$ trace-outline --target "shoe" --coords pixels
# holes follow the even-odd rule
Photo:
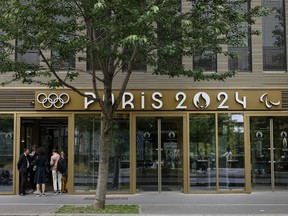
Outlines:
[[[24,193],[20,193],[20,196],[25,196],[27,194]]]
[[[45,197],[45,193],[43,193],[42,192],[41,197]]]
[[[36,197],[40,197],[42,195],[38,194],[37,193]]]
[[[55,190],[54,193],[54,195],[57,195],[58,194]]]
[[[57,193],[60,195],[63,193],[60,191]]]

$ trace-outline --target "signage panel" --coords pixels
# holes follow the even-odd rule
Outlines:
[[[282,110],[282,98],[280,90],[271,90],[267,91],[263,90],[224,90],[212,89],[206,90],[202,89],[198,90],[126,90],[122,98],[122,102],[118,108],[119,111],[175,111],[225,111],[271,110]],[[91,110],[100,111],[100,105],[91,98],[97,98],[93,92],[88,90],[82,91],[88,97],[83,97],[71,90],[49,90],[45,91],[35,91],[35,110],[47,110],[80,111]],[[113,94],[113,98],[117,97],[120,91],[115,91]],[[103,97],[103,92],[100,92],[101,97]]]

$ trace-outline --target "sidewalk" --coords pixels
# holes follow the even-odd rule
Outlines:
[[[288,191],[281,192],[255,192],[251,194],[185,194],[172,192],[154,193],[144,193],[132,195],[107,195],[106,204],[136,204],[140,205],[141,212],[137,216],[146,216],[167,215],[176,216],[183,215],[206,216],[235,215],[239,216],[246,215],[252,216],[256,215],[275,216],[281,216],[288,215]],[[68,216],[69,214],[52,214],[56,209],[65,204],[70,205],[82,205],[93,204],[94,195],[68,195],[64,194],[55,196],[49,193],[44,197],[36,197],[32,194],[24,197],[11,195],[4,195],[0,196],[0,215],[10,216],[15,215],[20,216],[41,216],[64,215]],[[92,216],[96,214],[88,214]],[[77,214],[70,214],[75,216]]]

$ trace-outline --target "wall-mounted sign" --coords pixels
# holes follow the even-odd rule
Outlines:
[[[263,90],[214,90],[165,90],[161,91],[157,90],[126,90],[122,98],[122,101],[117,110],[137,111],[142,110],[161,110],[165,111],[186,110],[188,111],[203,110],[237,110],[241,111],[250,110],[282,110],[281,102],[282,104],[281,91],[277,90],[261,91]],[[63,90],[35,91],[35,109],[38,110],[91,110],[100,110],[99,104],[92,99],[97,97],[92,91],[82,91],[88,97],[83,97],[70,90],[63,91]],[[115,91],[112,96],[113,100],[116,98],[119,92]]]

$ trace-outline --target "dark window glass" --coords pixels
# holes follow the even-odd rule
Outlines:
[[[285,26],[285,21],[284,4],[284,0],[262,0],[262,5],[269,8],[274,9],[276,12],[263,17],[262,27],[263,29],[262,38],[263,36],[263,70],[267,70],[276,71],[286,70],[287,65],[286,64],[286,49]]]
[[[243,72],[248,71],[252,71],[251,60],[252,62],[251,55],[251,36],[243,38],[243,43],[244,41],[245,45],[239,46],[229,46],[228,49],[229,52],[232,52],[236,55],[232,58],[230,55],[228,58],[228,65],[229,71],[238,71]],[[250,4],[247,2],[248,3],[243,3],[239,9],[239,13],[242,13],[246,11],[250,8]],[[248,23],[243,23],[242,28],[239,29],[239,35],[241,32],[245,33],[250,31],[250,29],[247,24]]]
[[[201,54],[203,55],[198,55],[193,57],[193,65],[194,69],[198,68],[202,68],[205,71],[217,71],[217,57],[215,53],[211,51],[206,51]]]
[[[39,65],[40,61],[39,60],[39,53],[37,49],[29,49],[22,53],[16,53],[16,61],[28,64]],[[16,40],[16,46],[21,46],[22,44],[22,42],[18,40]]]
[[[75,128],[74,132],[75,136],[74,138],[75,142],[74,151],[74,192],[92,192],[96,190],[99,173],[100,145],[101,121],[101,117],[98,115],[89,115],[75,114]],[[129,116],[118,114],[115,118],[113,125],[113,131],[111,147],[109,156],[109,160],[107,190],[112,192],[119,191],[121,192],[130,190],[130,145],[129,122]]]
[[[229,57],[228,62],[229,71],[250,71],[252,70],[251,65],[251,47],[250,45],[247,47],[231,47],[229,48],[229,52],[231,52],[235,53],[236,56],[232,58],[233,57]]]
[[[132,70],[135,71],[146,71],[147,68],[146,65],[145,61],[137,61],[137,60],[133,63],[132,68]],[[125,56],[128,58],[124,60],[123,65],[123,71],[127,71],[128,69],[129,60],[131,56],[133,53],[133,49],[126,49],[124,52],[124,56]]]
[[[14,122],[13,115],[2,115],[1,113],[0,118],[0,177],[1,175],[0,182],[0,193],[10,193],[12,192],[15,185],[13,185],[13,178],[14,168],[13,161],[14,147],[13,149],[14,135],[13,131],[14,129]]]
[[[57,52],[53,51],[52,50],[51,55],[52,59],[56,59],[55,60],[53,64],[53,68],[60,70],[65,70],[69,68],[75,68],[75,57],[73,57],[67,60],[61,59],[61,56],[59,59],[59,56]]]
[[[56,51],[57,50],[52,50],[51,53],[51,57],[53,61],[53,63],[52,63],[54,68],[60,70],[66,70],[69,68],[75,68],[75,55],[72,55],[74,54],[68,51],[72,50],[69,46],[69,45],[68,41],[71,40],[71,39],[68,32],[66,33],[64,33],[61,39],[61,41],[63,48],[60,49]],[[75,18],[71,17],[67,17],[60,15],[54,17],[55,21],[56,24],[60,26],[60,25],[73,22],[72,23],[76,22]]]

